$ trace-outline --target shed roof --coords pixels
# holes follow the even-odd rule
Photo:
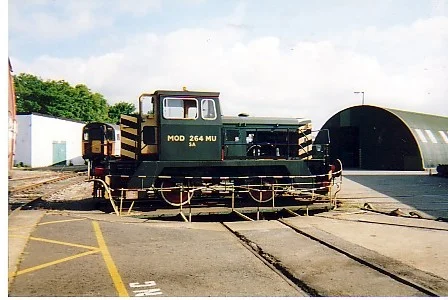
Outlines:
[[[369,105],[359,105],[347,108],[337,113],[328,120],[321,129],[328,129],[334,127],[355,126],[361,126],[366,123],[377,122],[392,124],[386,120],[397,120],[396,125],[401,124],[404,129],[408,130],[415,142],[421,157],[421,166],[424,168],[433,168],[440,164],[448,164],[448,117],[427,114],[400,110]],[[359,116],[354,120],[349,122],[357,122],[350,125],[345,123],[347,118],[343,116],[349,116],[353,114]],[[397,140],[397,148],[399,144]]]
[[[328,129],[330,134],[333,146],[329,148],[332,159],[341,158],[345,164],[351,167],[406,170],[417,170],[434,168],[441,164],[448,164],[448,117],[400,110],[369,105],[357,105],[342,110],[327,120],[322,129]],[[321,138],[322,132],[315,137],[317,141]]]
[[[38,116],[52,119],[56,119],[78,123],[87,124],[87,122],[83,121],[66,118],[62,117],[58,117],[40,113],[34,112],[19,112],[15,115],[20,116]]]
[[[448,117],[405,111],[387,108],[382,109],[391,113],[400,119],[409,129],[416,141],[421,153],[424,167],[429,168],[435,167],[439,164],[448,164]]]

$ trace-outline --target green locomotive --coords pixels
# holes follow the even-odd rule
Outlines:
[[[101,164],[95,166],[94,177],[104,185],[95,185],[95,194],[113,199],[144,199],[161,198],[171,205],[180,206],[190,201],[200,201],[202,195],[219,194],[229,194],[249,198],[259,202],[271,201],[275,197],[299,197],[309,195],[328,196],[335,177],[341,174],[341,166],[336,167],[328,161],[328,143],[321,145],[312,145],[311,120],[290,118],[258,118],[241,115],[237,117],[222,117],[218,92],[174,91],[158,90],[151,94],[144,94],[139,97],[139,113],[132,115],[122,115],[120,120],[121,142],[121,154],[119,159],[106,160]]]

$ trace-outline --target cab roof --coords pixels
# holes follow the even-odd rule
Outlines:
[[[223,124],[238,124],[242,123],[256,125],[291,125],[295,126],[300,125],[311,123],[311,120],[302,118],[288,118],[266,117],[245,117],[223,116],[222,118]]]
[[[163,90],[158,90],[154,91],[153,95],[158,96],[184,96],[191,97],[195,96],[202,97],[219,97],[220,93],[218,92],[195,91],[183,91]]]

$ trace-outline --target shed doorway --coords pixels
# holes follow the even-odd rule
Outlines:
[[[330,156],[340,158],[343,162],[345,168],[361,168],[360,159],[360,148],[359,127],[353,126],[346,126],[338,128],[333,128],[330,132],[331,145],[330,150],[331,151]]]

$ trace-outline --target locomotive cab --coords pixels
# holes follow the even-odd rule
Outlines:
[[[82,145],[82,157],[85,159],[94,161],[101,160],[108,158],[119,156],[120,150],[120,133],[117,125],[94,122],[88,124],[83,128]]]
[[[222,124],[219,100],[219,93],[179,91],[157,91],[152,94],[143,94],[139,99],[139,116],[136,124],[142,133],[138,152],[132,157],[142,160],[181,161],[212,161],[221,159],[221,130]],[[126,115],[122,123],[126,127]],[[152,107],[148,108],[150,102]]]

